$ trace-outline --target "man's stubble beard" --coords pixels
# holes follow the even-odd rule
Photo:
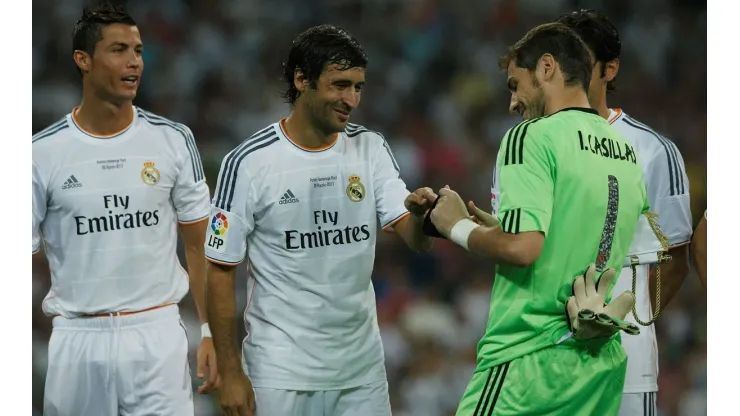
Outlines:
[[[532,119],[541,117],[545,116],[545,96],[544,91],[541,86],[536,77],[532,76],[533,87],[537,93],[536,97],[532,100],[530,113]]]

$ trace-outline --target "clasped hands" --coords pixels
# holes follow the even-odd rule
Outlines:
[[[466,205],[458,193],[446,186],[439,190],[439,195],[435,194],[431,188],[427,187],[419,188],[408,196],[405,201],[405,207],[416,219],[425,221],[424,230],[427,235],[449,239],[451,230],[456,223],[464,219],[469,219],[480,225],[492,227],[499,224],[498,219],[477,207],[471,200]]]

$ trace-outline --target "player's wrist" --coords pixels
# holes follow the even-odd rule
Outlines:
[[[420,226],[423,225],[425,218],[425,213],[421,213],[421,214],[409,211],[409,216],[410,218],[415,224]]]
[[[212,338],[211,332],[208,323],[204,323],[202,324],[201,325],[201,339],[206,338]]]
[[[469,250],[468,244],[468,240],[470,235],[479,225],[467,218],[463,218],[455,223],[451,229],[450,228],[449,239],[453,242],[467,250]]]

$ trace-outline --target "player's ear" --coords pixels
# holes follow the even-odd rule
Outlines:
[[[546,53],[541,56],[536,69],[536,73],[538,74],[541,81],[550,81],[553,77],[555,72],[556,66],[556,62],[553,56],[548,53]]]
[[[92,66],[92,58],[87,52],[79,50],[75,50],[73,54],[73,58],[75,63],[80,70],[84,73],[89,72]]]
[[[297,90],[302,93],[307,89],[309,85],[309,81],[308,80],[303,72],[297,69],[296,69],[294,73],[294,85]]]
[[[604,74],[606,82],[611,82],[616,77],[619,70],[619,60],[620,59],[616,58],[610,61],[609,61],[604,64]]]

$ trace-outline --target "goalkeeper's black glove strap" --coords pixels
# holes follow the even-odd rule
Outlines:
[[[437,238],[446,239],[436,228],[432,222],[430,216],[432,211],[436,206],[439,201],[439,196],[434,202],[432,206],[426,214],[424,221],[422,230],[425,235],[430,237]]]

